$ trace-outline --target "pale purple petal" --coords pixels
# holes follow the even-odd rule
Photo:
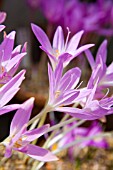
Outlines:
[[[13,134],[15,134],[15,130],[17,134],[26,123],[27,125],[27,123],[30,118],[31,112],[33,107],[34,99],[35,98],[30,98],[30,99],[23,103],[20,107],[18,111],[16,112],[14,117],[13,118],[12,123],[11,121],[10,131],[10,135]]]
[[[11,54],[13,49],[15,36],[16,32],[14,31],[13,31],[7,35],[6,36],[3,41],[1,45],[0,44],[0,49],[1,51],[4,50],[4,54],[3,59],[4,62],[10,59],[11,58]]]
[[[24,134],[26,137],[26,141],[30,142],[38,138],[44,134],[45,132],[46,134],[48,127],[49,129],[49,124],[45,125],[39,128],[31,130],[25,132]]]
[[[42,46],[48,50],[46,51],[51,51],[51,47],[52,48],[49,40],[47,36],[43,30],[38,26],[34,24],[31,24],[32,29],[36,37]]]
[[[97,53],[96,58],[96,63],[99,63],[100,59],[99,60],[99,56],[101,56],[103,62],[105,63],[106,62],[107,52],[107,40],[104,40],[102,44],[100,46]]]
[[[49,151],[38,146],[29,144],[27,150],[28,151],[24,154],[26,154],[31,157],[40,161],[46,162],[51,161],[55,161],[59,159]]]
[[[11,98],[15,95],[15,91],[16,93],[19,89],[19,85],[20,86],[25,77],[24,78],[25,72],[25,70],[20,71],[17,75],[16,75],[6,84],[0,88],[0,96],[1,100],[0,103],[0,107],[4,106],[5,104],[11,100]],[[10,96],[7,96],[7,102],[5,101],[3,101],[4,95],[5,94],[6,96],[8,92],[8,95],[12,90],[13,92],[13,93],[10,98]]]
[[[89,51],[91,50],[86,50],[85,53],[89,63],[92,69],[94,68],[95,64],[94,58],[91,52]]]
[[[56,31],[54,35],[53,42],[53,47],[54,49],[59,51],[60,53],[64,47],[64,38],[63,31],[61,26],[58,26]]]
[[[20,62],[20,60],[28,53],[21,53],[17,55],[10,60],[6,66],[7,71],[8,71],[15,65],[19,62]]]
[[[3,113],[8,113],[9,112],[17,109],[20,108],[20,104],[14,104],[10,105],[7,105],[1,108],[0,109],[0,115],[5,114]]]
[[[63,72],[63,63],[61,62],[59,62],[55,70],[55,74],[54,72],[55,76],[55,80],[56,84],[55,82],[56,86],[56,88],[59,83]]]
[[[80,41],[82,35],[84,31],[81,31],[79,32],[72,37],[68,44],[66,51],[67,52],[73,55],[74,55]]]
[[[73,52],[73,56],[71,60],[77,56],[81,53],[90,48],[94,46],[94,44],[88,44],[83,46],[82,46],[78,48],[75,52],[74,54]]]
[[[73,68],[65,73],[61,80],[59,87],[60,90],[63,90],[72,89],[76,87],[80,79],[81,74],[81,70],[80,69],[76,67],[77,68]]]

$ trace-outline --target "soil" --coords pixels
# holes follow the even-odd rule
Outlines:
[[[59,161],[47,163],[40,169],[43,170],[89,170],[113,170],[113,139],[111,138],[112,139],[108,139],[109,147],[108,149],[96,148],[89,148],[87,147],[81,150],[76,158],[77,159],[71,160],[64,154],[63,155],[59,160]],[[31,170],[32,166],[34,162],[28,163],[29,161],[27,160],[26,162],[19,156],[17,152],[15,152],[10,159],[8,159],[5,161],[4,161],[3,165],[0,165],[0,170]],[[3,157],[4,149],[2,149],[0,153],[0,161]]]

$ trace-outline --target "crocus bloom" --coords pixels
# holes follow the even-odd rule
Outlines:
[[[81,70],[80,69],[76,67],[76,68],[71,69],[68,71],[62,76],[63,70],[63,63],[61,62],[59,62],[54,72],[49,64],[48,66],[49,84],[49,97],[48,104],[50,107],[52,112],[53,111],[59,111],[62,107],[62,112],[65,107],[63,107],[74,103],[76,99],[78,101],[82,98],[86,97],[89,93],[90,92],[86,89],[79,90],[77,89],[73,89],[78,86],[77,85],[80,79],[81,74]],[[67,107],[68,110],[70,110],[70,107]]]
[[[25,70],[21,71],[10,80],[10,81],[0,88],[0,115],[2,115],[3,114],[19,108],[20,106],[20,104],[5,105],[14,97],[14,96],[19,90],[20,88],[19,87],[24,79],[25,77],[24,78],[25,72]]]
[[[105,40],[100,46],[97,53],[95,61],[94,62],[94,58],[89,50],[88,50],[85,52],[88,60],[90,64],[92,70],[92,74],[88,84],[88,88],[92,88],[93,87],[95,82],[96,82],[97,78],[99,78],[98,87],[102,89],[105,88],[110,88],[108,87],[113,86],[113,62],[107,67],[106,63],[107,55],[107,41]]]
[[[61,112],[65,112],[71,115],[72,116],[80,119],[91,120],[99,119],[105,116],[106,115],[112,114],[113,112],[113,107],[112,109],[113,103],[113,97],[109,97],[103,98],[99,100],[96,100],[95,98],[96,88],[97,90],[98,79],[94,86],[92,90],[86,100],[82,106],[83,107],[82,109],[71,107],[70,108],[66,107],[60,107],[55,110],[57,110]],[[78,102],[76,97],[75,102],[75,103]]]
[[[57,157],[55,156],[50,152],[49,151],[42,148],[41,147],[30,144],[30,142],[36,139],[41,136],[46,132],[49,125],[45,125],[41,127],[36,129],[30,130],[27,131],[27,123],[29,120],[31,113],[33,105],[34,99],[35,98],[31,98],[25,102],[21,105],[21,107],[16,113],[11,123],[10,129],[10,133],[8,138],[7,138],[2,142],[6,147],[5,157],[9,158],[12,154],[12,150],[15,150],[26,154],[31,157],[40,161],[53,161],[57,160]]]
[[[12,31],[10,34],[6,35],[3,41],[0,46],[0,57],[1,55],[0,60],[0,83],[3,84],[9,81],[12,77],[16,71],[18,67],[21,60],[26,53],[25,50],[21,52],[20,51],[20,46],[18,46],[13,50],[15,35],[15,31]]]
[[[88,127],[77,127],[70,132],[65,135],[60,141],[58,144],[58,147],[62,147],[67,144],[72,142],[80,138],[91,137],[95,136],[96,135],[101,133],[102,132],[102,128],[100,124],[96,121],[95,121]],[[72,157],[74,153],[74,150],[83,148],[87,146],[90,146],[100,148],[108,148],[108,144],[106,140],[101,137],[98,137],[98,138],[86,140],[84,142],[84,140],[78,144],[70,148],[69,149],[69,155],[70,153]],[[65,127],[64,130],[65,131],[70,128],[75,124],[77,123],[75,122],[74,122],[70,124]]]
[[[93,46],[92,44],[85,45],[81,47],[77,48],[79,44],[81,37],[83,33],[83,31],[81,31],[76,34],[71,38],[69,42],[68,41],[70,32],[68,29],[68,33],[65,44],[64,42],[64,38],[63,31],[61,26],[57,26],[59,27],[57,28],[53,39],[53,45],[51,46],[50,42],[47,36],[43,30],[38,26],[37,26],[34,24],[32,24],[32,29],[35,35],[39,42],[40,42],[41,46],[40,48],[46,52],[51,62],[54,71],[59,61],[61,60],[63,61],[63,65],[64,67],[67,66],[70,61],[84,51],[89,48]]]
[[[0,12],[0,24],[4,22],[6,18],[6,13],[4,12]],[[4,25],[0,25],[0,32],[6,27]]]

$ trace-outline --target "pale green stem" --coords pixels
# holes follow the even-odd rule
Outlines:
[[[38,128],[42,126],[44,123],[47,116],[47,115],[46,111],[44,114],[43,112],[42,118],[40,120],[39,125],[38,123]],[[38,139],[38,138],[31,143],[35,145],[37,143]]]
[[[58,129],[54,131],[53,131],[49,137],[47,139],[43,146],[43,148],[47,148],[46,147],[50,141],[54,136],[56,133]],[[60,122],[60,123],[66,120],[69,116],[67,113],[62,119]]]
[[[47,133],[57,129],[63,126],[73,122],[77,119],[75,118],[70,118],[70,119],[63,122],[59,123],[58,124],[53,126],[49,128],[48,129],[46,132]]]
[[[79,122],[75,124],[70,128],[65,131],[65,132],[58,135],[49,142],[51,143],[48,144],[47,148],[51,147],[51,146],[62,138],[67,134],[77,127],[84,123],[86,120],[80,120]]]
[[[51,107],[47,105],[46,105],[42,111],[28,122],[27,126],[28,126],[38,119],[45,113],[47,113],[51,111]]]

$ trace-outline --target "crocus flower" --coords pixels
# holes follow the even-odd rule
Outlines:
[[[97,78],[99,78],[98,85],[99,89],[108,88],[111,86],[113,86],[113,62],[107,67],[106,63],[107,55],[107,41],[105,40],[100,46],[97,53],[95,61],[94,62],[94,58],[89,50],[88,50],[85,52],[90,65],[92,70],[92,74],[88,84],[88,88],[92,88],[93,87],[95,82],[96,82]]]
[[[75,101],[75,100],[79,101],[82,99],[80,98],[85,98],[88,94],[89,96],[89,90],[88,90],[85,88],[81,90],[77,89],[73,89],[78,86],[77,85],[80,79],[81,74],[81,70],[78,68],[73,68],[68,71],[62,76],[63,70],[63,63],[61,62],[59,62],[54,72],[49,64],[48,66],[49,84],[49,97],[48,104],[50,107],[52,112],[53,111],[59,111],[62,107],[62,112],[65,107],[63,107],[74,103]],[[69,109],[70,111],[70,107],[66,107],[68,111]]]
[[[65,44],[64,42],[64,38],[63,31],[61,26],[58,26],[54,35],[53,41],[53,45],[51,46],[50,42],[47,36],[43,30],[38,26],[34,24],[32,24],[32,29],[35,35],[39,42],[40,42],[41,46],[40,48],[46,52],[51,62],[54,71],[59,61],[62,60],[63,62],[63,66],[66,67],[71,60],[87,49],[93,46],[93,44],[84,45],[81,47],[77,48],[79,44],[81,37],[83,33],[83,31],[81,31],[76,34],[71,38],[69,42],[68,41],[70,32],[68,28],[68,33]]]
[[[18,67],[21,60],[26,54],[25,50],[21,52],[18,50],[20,50],[20,46],[18,46],[13,50],[15,35],[15,31],[12,31],[10,34],[6,35],[3,41],[0,46],[0,57],[1,55],[0,60],[0,83],[3,84],[4,84],[10,80],[15,73]]]
[[[4,12],[0,12],[0,24],[4,22],[6,18],[6,13]],[[4,25],[0,25],[0,32],[6,27]]]
[[[95,121],[88,127],[77,127],[68,133],[59,141],[58,146],[59,147],[61,148],[62,147],[67,144],[72,142],[80,138],[91,137],[92,137],[101,133],[102,133],[102,128],[100,124],[96,121]],[[71,157],[72,156],[73,158],[74,150],[83,148],[87,146],[90,146],[98,148],[108,148],[108,144],[106,140],[104,138],[100,137],[94,139],[90,139],[86,141],[84,141],[84,140],[78,144],[74,146],[73,146],[68,150]],[[72,127],[72,126],[77,123],[75,122],[72,123],[68,125],[64,128],[64,132],[68,129]]]
[[[49,151],[42,148],[31,144],[29,143],[43,135],[46,132],[49,125],[45,125],[41,127],[36,129],[30,130],[27,131],[27,124],[30,117],[33,105],[34,99],[35,98],[31,98],[25,102],[21,105],[21,107],[16,113],[11,123],[10,129],[10,133],[8,138],[7,138],[2,142],[6,147],[5,157],[9,158],[12,154],[12,150],[15,150],[23,153],[31,157],[40,161],[45,161],[43,162],[49,161],[53,161],[57,160],[57,157],[55,156],[50,152]]]
[[[81,119],[89,120],[93,120],[102,118],[106,115],[112,114],[113,112],[113,107],[112,109],[113,103],[113,97],[109,97],[103,98],[99,100],[96,100],[95,97],[96,90],[97,88],[98,80],[97,80],[94,86],[89,95],[88,97],[87,95],[86,102],[85,100],[83,104],[79,103],[82,105],[82,109],[71,107],[70,108],[66,107],[60,107],[55,109],[61,112],[65,112],[69,114],[74,117]],[[75,102],[75,103],[78,102],[76,97]]]
[[[23,70],[21,71],[10,80],[10,81],[0,88],[0,115],[4,114],[5,113],[10,112],[10,111],[18,109],[20,106],[19,104],[6,105],[14,96],[19,90],[20,89],[19,87],[24,79],[25,77],[24,78],[25,72],[25,70]]]

